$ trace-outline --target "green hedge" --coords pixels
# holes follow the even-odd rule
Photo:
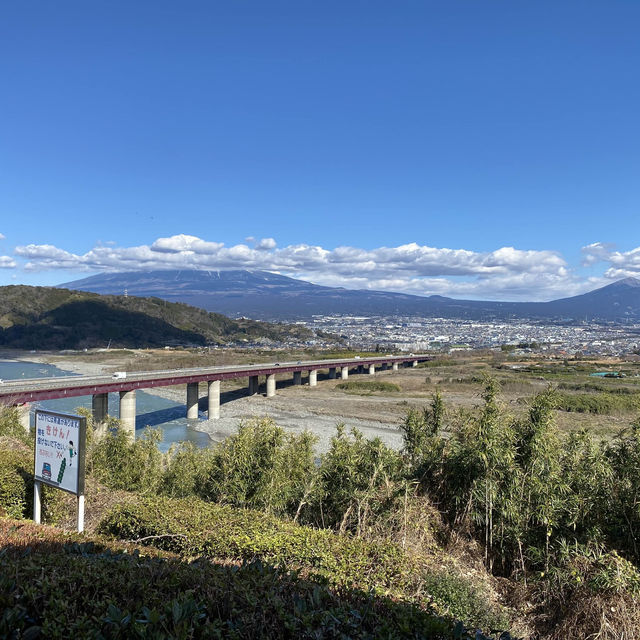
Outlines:
[[[434,615],[444,615],[484,629],[506,627],[506,617],[495,610],[480,589],[467,580],[444,571],[432,571],[409,559],[398,546],[388,543],[374,543],[324,530],[319,530],[282,521],[260,512],[236,509],[191,499],[147,498],[134,505],[117,506],[103,519],[99,530],[122,539],[135,540],[190,557],[204,556],[222,560],[258,560],[290,570],[296,570],[307,579],[341,590],[346,589],[386,596],[422,607]],[[444,589],[435,587],[446,581],[448,586]],[[430,592],[424,588],[433,586]]]
[[[21,451],[9,450],[0,450],[0,512],[12,518],[22,518],[26,516],[28,497],[28,488],[30,483],[33,492],[33,482],[29,483],[29,455]],[[31,477],[33,477],[33,469],[31,469]]]
[[[34,466],[32,453],[19,449],[0,449],[0,515],[5,515],[12,518],[33,518],[33,486]],[[58,489],[42,486],[42,517],[44,522],[55,522],[59,516],[62,506],[62,497]]]
[[[397,384],[381,381],[349,381],[336,384],[337,389],[343,390],[356,393],[389,392],[398,392],[402,390]]]
[[[637,412],[640,408],[640,394],[626,394],[607,392],[600,393],[573,394],[561,393],[557,393],[555,397],[557,408],[568,412],[590,413],[592,414],[607,415],[618,413],[624,413]]]
[[[146,638],[150,639],[225,638],[245,639],[264,638],[443,639],[476,637],[459,627],[455,633],[451,622],[413,605],[370,593],[345,589],[336,591],[323,584],[257,561],[241,564],[222,564],[204,560],[189,562],[151,550],[140,551],[120,544],[82,538],[75,534],[66,534],[0,519],[0,638]]]

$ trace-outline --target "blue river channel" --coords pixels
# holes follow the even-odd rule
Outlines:
[[[141,437],[147,428],[160,428],[163,432],[163,438],[159,445],[160,451],[167,451],[173,443],[191,442],[200,447],[207,447],[211,442],[208,435],[196,429],[197,422],[185,418],[185,405],[177,405],[170,400],[141,391],[136,391],[136,437]],[[8,361],[0,359],[0,378],[5,380],[67,376],[75,374],[63,371],[52,365],[27,362]],[[31,405],[32,412],[31,421],[33,425],[33,411],[37,408],[47,409],[67,413],[74,413],[77,407],[91,408],[91,396],[78,396],[78,397],[41,401]],[[119,399],[118,393],[111,393],[109,397],[109,413],[114,416],[118,415]]]

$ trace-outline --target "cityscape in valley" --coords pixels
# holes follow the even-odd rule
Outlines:
[[[616,356],[620,357],[637,356],[640,346],[640,324],[632,324],[623,326],[589,323],[582,325],[547,324],[543,322],[529,322],[518,320],[507,322],[484,322],[438,318],[423,318],[411,316],[336,316],[316,316],[303,324],[309,328],[341,336],[350,347],[368,350],[396,350],[420,352],[433,350],[446,353],[477,349],[488,349],[500,351],[511,348],[519,353],[535,353],[552,355]]]

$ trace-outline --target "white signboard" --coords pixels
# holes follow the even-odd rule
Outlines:
[[[77,495],[84,494],[84,459],[86,419],[80,416],[37,410],[35,414],[35,480],[64,490]]]

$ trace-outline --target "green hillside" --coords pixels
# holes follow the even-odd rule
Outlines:
[[[0,346],[24,349],[71,349],[105,347],[111,340],[111,346],[136,348],[172,345],[199,345],[262,340],[285,341],[303,341],[313,336],[311,331],[299,325],[283,325],[247,320],[236,320],[181,303],[171,303],[160,299],[104,295],[54,288],[19,285],[0,287]]]

